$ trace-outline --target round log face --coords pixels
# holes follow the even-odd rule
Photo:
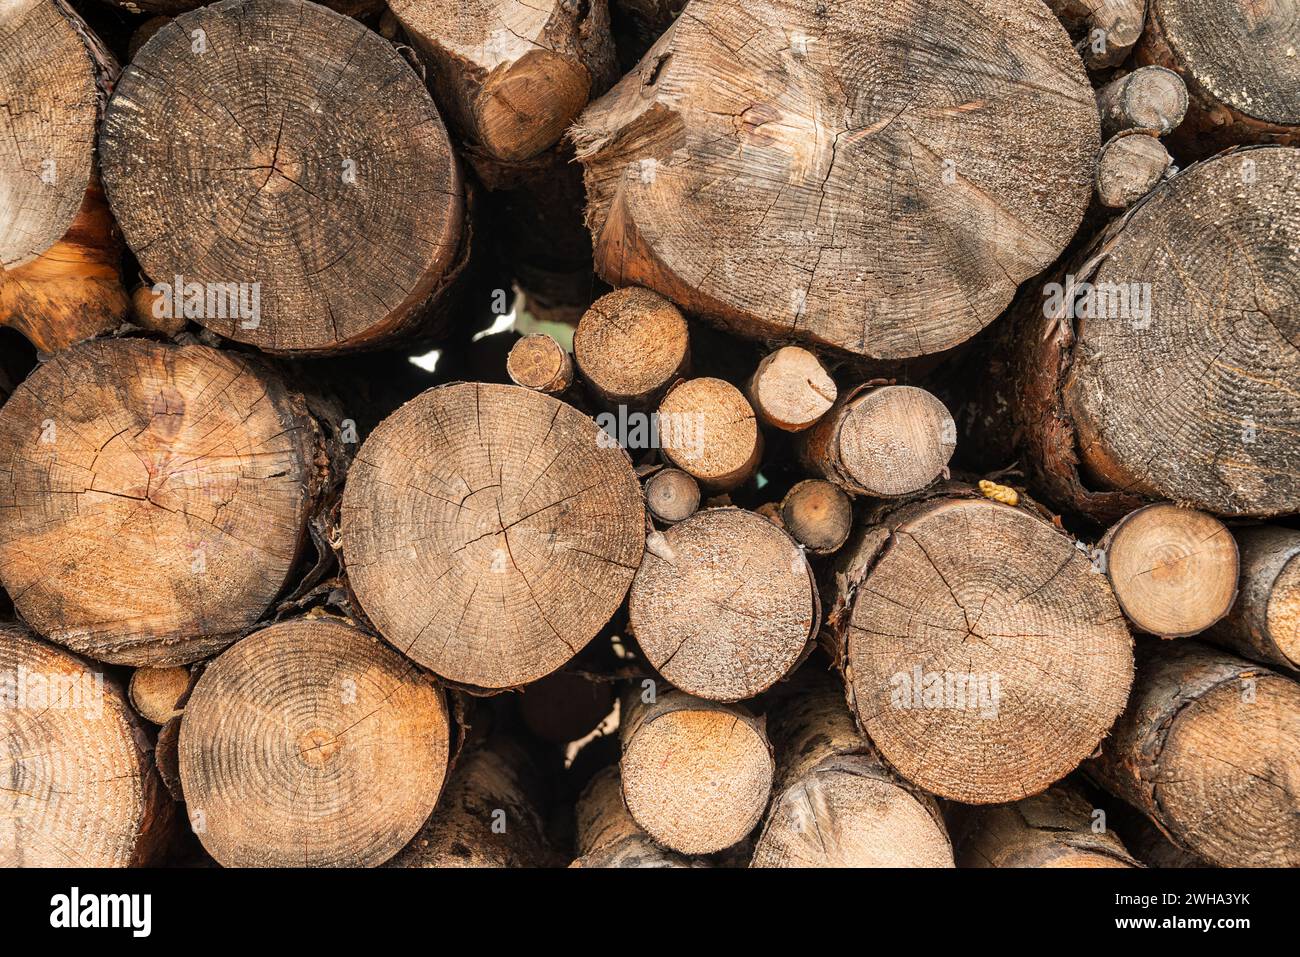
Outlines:
[[[63,236],[79,210],[91,177],[98,110],[95,65],[62,0],[11,0],[0,23],[0,83],[8,108],[0,113],[0,136],[8,145],[0,153],[0,270],[9,270],[33,260]]]
[[[401,657],[367,634],[337,620],[301,620],[278,624],[249,636],[214,660],[197,683],[182,718],[179,746],[180,775],[191,825],[210,854],[224,866],[374,866],[387,860],[412,838],[431,813],[442,787],[449,755],[449,723],[442,692]]]
[[[1167,637],[1180,637],[1203,632],[1229,612],[1237,590],[1239,560],[1236,544],[1228,528],[1212,516],[1168,504],[1156,504],[1132,513],[1118,526],[1107,547],[1107,570],[1118,601],[1130,621],[1144,632]]]
[[[562,666],[595,635],[622,603],[644,549],[644,502],[627,454],[607,440],[591,419],[556,399],[515,386],[457,384],[427,391],[389,417],[366,439],[351,469],[342,504],[342,546],[353,590],[368,616],[393,645],[421,664],[452,680],[484,688],[506,688],[536,680]]]
[[[37,640],[15,626],[0,624],[0,686],[7,697],[0,709],[0,741],[4,741],[0,777],[0,867],[124,867],[139,861],[140,837],[150,823],[152,796],[162,790],[151,764],[137,743],[144,735],[133,719],[120,687],[81,659]]]
[[[301,400],[257,366],[237,356],[201,346],[178,347],[139,340],[92,341],[62,353],[37,368],[0,410],[0,581],[27,622],[43,636],[99,660],[136,665],[186,664],[223,648],[259,619],[291,574],[314,502],[319,433]]]
[[[639,646],[653,666],[676,687],[698,697],[721,701],[737,701],[752,697],[786,676],[805,648],[816,625],[815,598],[809,568],[801,549],[787,534],[762,517],[740,509],[724,508],[700,511],[664,532],[665,546],[646,554],[629,598],[629,618]]]
[[[1300,553],[1289,560],[1278,575],[1273,585],[1265,610],[1265,620],[1268,636],[1293,667],[1300,671]]]
[[[623,795],[632,818],[658,842],[684,854],[712,853],[736,844],[758,824],[770,794],[774,767],[767,741],[754,725],[728,710],[681,707],[649,720],[628,741],[621,762]]]
[[[1069,538],[1021,510],[984,500],[948,500],[927,507],[898,525],[887,549],[857,593],[849,621],[847,664],[856,711],[865,731],[896,770],[931,793],[969,803],[998,803],[1034,794],[1073,769],[1092,752],[1124,706],[1133,675],[1132,641],[1104,575],[1098,574]]]
[[[1107,248],[1106,258],[1092,278],[1092,302],[1075,302],[1081,317],[1065,399],[1077,427],[1082,460],[1106,486],[1133,489],[1226,515],[1265,516],[1300,511],[1300,394],[1292,387],[1300,378],[1300,269],[1293,252],[1300,243],[1300,193],[1295,188],[1300,150],[1272,147],[1234,152],[1185,170],[1141,205]]]
[[[882,777],[858,773],[852,764],[861,758],[840,759],[836,765],[809,774],[776,798],[750,863],[750,868],[826,867],[953,867],[953,856],[947,833],[925,806],[905,788]],[[833,836],[830,840],[823,840],[823,827]]]
[[[1295,0],[1272,0],[1262,3],[1236,2],[1224,3],[1213,0],[1152,0],[1149,16],[1155,21],[1191,85],[1202,96],[1225,105],[1246,118],[1282,126],[1300,127],[1300,46],[1297,42],[1297,26],[1300,16]]]
[[[462,213],[461,184],[444,125],[420,79],[390,45],[356,21],[302,0],[228,0],[181,15],[152,36],[120,78],[107,110],[101,138],[103,181],[117,221],[145,271],[157,283],[184,284],[175,296],[188,299],[192,283],[203,301],[194,319],[221,335],[273,351],[324,351],[373,343],[414,317],[457,259]]]
[[[941,15],[921,0],[894,3],[865,17],[860,7],[803,0],[696,0],[642,66],[581,115],[572,133],[586,171],[597,267],[614,284],[644,284],[746,336],[790,336],[874,358],[902,358],[943,351],[978,332],[1008,305],[1018,284],[1055,260],[1077,229],[1089,198],[1100,127],[1093,92],[1064,30],[1044,5],[1030,0],[985,0],[944,6]]]
[[[1258,677],[1224,682],[1190,702],[1174,719],[1165,742],[1155,795],[1175,836],[1209,862],[1224,867],[1265,866],[1294,867],[1300,865],[1300,817],[1296,813],[1295,782],[1300,771],[1300,687],[1280,675],[1268,674]]]

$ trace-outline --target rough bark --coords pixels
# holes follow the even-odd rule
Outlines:
[[[193,309],[196,321],[223,336],[276,352],[325,353],[370,346],[442,327],[451,282],[461,274],[468,251],[465,201],[457,162],[438,111],[412,68],[390,45],[356,21],[304,0],[226,0],[181,15],[158,31],[123,72],[107,109],[101,137],[104,185],[118,223],[146,273],[157,283],[194,283],[218,300]],[[215,294],[237,284],[240,302]]]
[[[303,397],[255,359],[200,346],[176,346],[135,339],[95,340],[68,349],[34,370],[0,411],[0,579],[24,619],[46,638],[97,659],[122,664],[163,666],[189,663],[222,649],[259,620],[292,575],[306,538],[308,522],[336,477],[327,454],[329,438]]]
[[[1119,65],[1127,58],[1142,34],[1148,0],[1046,0],[1047,4],[1072,34],[1080,36],[1076,46],[1089,70],[1105,70]]]
[[[680,469],[666,468],[657,471],[646,480],[644,488],[648,510],[656,521],[666,525],[670,525],[688,518],[696,512],[700,504],[701,494],[699,485],[693,477]]]
[[[1138,63],[1160,65],[1176,71],[1184,81],[1190,96],[1186,122],[1179,132],[1179,143],[1199,157],[1233,144],[1262,143],[1300,145],[1300,48],[1296,34],[1296,6],[1293,0],[1256,4],[1224,4],[1206,0],[1151,0],[1147,26],[1135,55]]]
[[[862,14],[861,9],[807,0],[694,0],[634,70],[580,116],[571,133],[585,171],[597,272],[614,285],[644,285],[741,336],[794,339],[872,358],[895,359],[944,351],[979,331],[1006,307],[1019,283],[1054,261],[1078,227],[1089,197],[1099,130],[1094,95],[1064,30],[1038,0],[1002,0],[945,6],[941,15],[917,0]],[[1013,171],[1004,160],[1009,154],[1023,158]]]
[[[171,845],[174,816],[172,804],[158,777],[148,736],[117,682],[100,667],[39,640],[18,623],[0,621],[0,740],[6,741],[0,779],[0,867],[117,867],[158,864]]]
[[[1132,641],[1109,586],[1070,539],[1037,514],[976,495],[946,493],[915,501],[868,523],[839,554],[827,584],[830,604],[825,638],[844,677],[850,703],[862,727],[890,765],[910,781],[937,795],[972,804],[1001,803],[1036,794],[1078,766],[1095,748],[1124,705],[1132,679]]]
[[[754,410],[740,390],[722,379],[705,377],[681,381],[672,387],[658,406],[658,424],[663,455],[672,464],[692,475],[706,491],[716,493],[730,492],[754,476],[761,461],[764,444]]]
[[[1105,828],[1094,830],[1093,806],[1074,788],[1060,783],[1042,793],[1011,804],[977,809],[965,823],[965,832],[958,839],[958,863],[962,868],[1127,868],[1140,867],[1114,832]]]
[[[623,750],[620,765],[624,800],[633,820],[659,843],[683,854],[706,854],[720,851],[741,841],[757,825],[769,800],[775,765],[762,721],[740,706],[702,700],[675,689],[660,688],[653,702],[643,702],[640,687],[624,696],[620,732]]]
[[[447,679],[482,688],[503,689],[528,683],[558,669],[586,645],[620,606],[640,562],[645,521],[643,496],[625,451],[604,439],[592,420],[558,399],[514,386],[462,383],[429,389],[384,420],[361,446],[342,499],[341,544],[351,587],[365,612],[384,637],[405,654]]]
[[[762,360],[747,385],[747,394],[755,410],[764,424],[784,431],[799,432],[811,427],[831,408],[837,397],[836,384],[816,355],[798,346],[784,346],[771,353]]]
[[[119,68],[113,57],[81,18],[62,0],[14,0],[0,25],[0,81],[8,108],[0,114],[0,138],[12,145],[0,153],[0,322],[24,334],[41,352],[52,352],[120,325],[127,313],[127,301],[119,270],[121,247],[95,171],[95,135],[103,109]]]
[[[1239,559],[1237,546],[1228,528],[1211,515],[1169,504],[1155,504],[1132,512],[1113,526],[1098,545],[1105,552],[1105,568],[1117,601],[1132,625],[1138,630],[1167,638],[1183,637],[1203,632],[1229,613],[1237,591]]]
[[[1300,193],[1293,189],[1300,151],[1275,146],[1232,151],[1188,168],[1168,180],[1103,232],[1054,285],[1027,289],[1008,332],[1015,359],[1005,380],[1022,450],[1036,484],[1053,504],[1107,524],[1152,499],[1166,499],[1222,515],[1269,516],[1300,510],[1300,395],[1285,386],[1300,376],[1295,304],[1300,276],[1289,250],[1300,241]]]
[[[900,496],[920,490],[947,473],[947,466],[956,446],[956,427],[947,407],[931,393],[913,386],[886,385],[877,387],[867,384],[844,393],[806,436],[799,449],[806,467],[851,493],[881,497]]]
[[[339,618],[319,617],[279,623],[247,637],[212,661],[198,681],[186,705],[180,728],[179,767],[190,823],[206,850],[224,866],[376,866],[400,851],[427,820],[442,789],[449,756],[449,718],[442,690],[413,666],[375,638]]]
[[[1227,617],[1205,635],[1209,640],[1225,645],[1251,659],[1300,671],[1300,531],[1277,526],[1242,527],[1234,532],[1241,558],[1241,582],[1235,601]]]
[[[544,334],[535,334],[523,337],[511,348],[507,361],[507,372],[514,384],[550,395],[557,396],[567,391],[574,381],[574,370],[571,356],[554,338]]]
[[[430,79],[440,106],[461,134],[471,155],[482,153],[490,160],[522,162],[553,146],[593,95],[604,91],[615,78],[614,52],[605,0],[576,3],[554,0],[531,4],[516,0],[392,0],[390,7],[431,67]]]
[[[189,669],[182,666],[170,667],[147,667],[135,669],[130,678],[128,689],[130,703],[138,714],[153,724],[162,726],[180,713],[178,702],[189,688],[191,677]]]
[[[1125,74],[1098,89],[1097,96],[1103,137],[1108,139],[1120,132],[1130,129],[1148,130],[1159,136],[1164,136],[1179,126],[1185,115],[1188,103],[1187,88],[1177,73],[1162,67],[1146,65]]]
[[[499,731],[482,744],[468,749],[459,756],[433,813],[412,841],[386,865],[393,868],[511,868],[551,866],[559,863],[546,835],[544,822],[547,804],[547,784],[545,775],[521,741]]]
[[[631,287],[612,291],[601,297],[583,314],[574,337],[574,356],[583,379],[592,392],[608,406],[626,405],[639,410],[653,407],[673,383],[687,374],[690,363],[688,326],[680,311],[671,303],[649,290]]]
[[[824,555],[834,552],[844,545],[852,529],[853,515],[852,504],[847,495],[832,483],[821,480],[812,479],[802,481],[793,486],[782,500],[779,513],[782,525],[795,539],[813,554]]]
[[[738,701],[759,694],[790,672],[805,653],[817,631],[819,620],[818,598],[811,571],[801,549],[786,533],[756,514],[735,508],[708,508],[650,538],[629,597],[629,628],[650,664],[673,685],[698,697],[721,701]]]
[[[658,845],[635,821],[624,804],[618,764],[606,767],[594,775],[580,796],[576,805],[578,857],[570,866],[585,868],[682,868],[702,866]]]
[[[1300,776],[1300,685],[1274,672],[1197,642],[1147,643],[1140,649],[1138,679],[1130,703],[1088,771],[1098,783],[1146,813],[1172,841],[1215,866],[1300,866],[1300,801],[1295,788]]]
[[[886,769],[856,726],[837,683],[822,674],[805,676],[806,669],[792,683],[792,689],[768,711],[769,732],[777,760],[776,787],[763,829],[754,851],[750,867],[953,867],[953,853],[936,801]]]
[[[1151,191],[1165,176],[1172,162],[1169,154],[1158,138],[1143,130],[1129,130],[1115,136],[1107,141],[1098,157],[1095,176],[1097,196],[1102,205],[1110,209],[1126,209]]]

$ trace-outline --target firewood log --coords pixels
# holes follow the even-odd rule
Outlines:
[[[0,140],[8,144],[0,153],[0,323],[21,332],[41,351],[51,353],[122,324],[129,305],[120,275],[121,247],[95,169],[95,134],[118,68],[116,61],[77,13],[62,0],[14,0],[0,23],[0,84],[9,108],[0,113]]]
[[[1257,4],[1221,4],[1206,0],[1150,0],[1147,25],[1134,57],[1138,63],[1164,66],[1179,73],[1189,93],[1188,117],[1177,138],[1197,158],[1233,144],[1270,143],[1300,146],[1300,39],[1296,35],[1296,9],[1292,0]]]
[[[1186,86],[1177,74],[1166,68],[1155,66],[1145,66],[1132,71],[1108,83],[1097,91],[1098,107],[1101,115],[1102,135],[1107,138],[1128,129],[1144,129],[1162,137],[1179,126],[1185,115],[1188,103]]]
[[[1076,231],[1087,205],[1099,135],[1094,94],[1064,29],[1038,0],[946,4],[940,16],[919,0],[871,11],[808,0],[694,0],[631,73],[580,115],[571,132],[586,179],[597,272],[614,286],[643,285],[741,336],[793,339],[879,360],[935,354],[968,339],[1005,309],[1019,284],[1055,260]]]
[[[690,361],[688,326],[680,311],[671,303],[649,290],[632,287],[613,291],[597,299],[580,319],[574,339],[574,355],[579,372],[589,389],[608,407],[624,405],[640,410],[651,408],[675,381],[686,375]]]
[[[740,701],[762,692],[788,674],[806,653],[819,625],[818,599],[811,571],[801,549],[785,532],[756,514],[737,508],[708,508],[652,536],[629,596],[629,628],[650,664],[674,686],[698,697],[719,701]]]
[[[647,507],[654,519],[667,526],[683,520],[694,514],[700,505],[701,492],[699,485],[691,475],[678,469],[664,468],[651,475],[645,482],[645,492]]]
[[[1172,162],[1169,154],[1158,138],[1143,130],[1129,130],[1115,136],[1105,143],[1097,159],[1096,176],[1097,197],[1103,206],[1112,209],[1126,209],[1151,191],[1165,176]]]
[[[189,697],[180,726],[179,771],[191,827],[209,853],[224,866],[376,866],[406,846],[429,817],[441,792],[449,758],[449,717],[442,691],[415,667],[378,640],[338,618],[321,617],[282,622],[252,634],[221,654],[206,668]]]
[[[740,706],[706,701],[674,689],[660,688],[652,702],[646,702],[639,686],[624,696],[620,732],[622,748],[620,770],[624,800],[633,820],[661,845],[684,854],[707,854],[723,850],[742,840],[759,823],[771,792],[774,770],[773,758],[762,721]]]
[[[922,489],[945,474],[956,445],[956,427],[947,407],[931,393],[913,386],[889,385],[874,387],[864,385],[845,393],[806,435],[799,449],[806,467],[854,494],[882,497],[899,496]]]
[[[274,352],[323,353],[370,346],[445,327],[447,299],[466,265],[466,208],[460,174],[440,115],[411,66],[386,42],[358,22],[305,0],[224,0],[181,15],[155,33],[121,75],[107,109],[100,140],[105,191],[125,239],[154,283],[167,285],[185,315],[221,335]]]
[[[805,668],[791,683],[791,689],[768,711],[768,730],[776,753],[777,773],[774,794],[750,867],[953,867],[953,851],[936,801],[885,768],[864,736],[857,730],[840,688],[825,675],[807,675]]]
[[[1120,607],[1137,630],[1168,638],[1190,636],[1206,630],[1228,613],[1237,591],[1239,562],[1237,546],[1228,528],[1211,515],[1161,502],[1132,512],[1113,526],[1098,545],[1104,553],[1105,568]]]
[[[728,382],[713,376],[680,381],[671,388],[659,405],[657,416],[662,451],[667,460],[696,479],[704,490],[715,493],[730,492],[754,476],[762,457],[764,442],[753,408],[740,390]]]
[[[174,807],[154,768],[152,749],[142,723],[131,710],[121,686],[99,666],[39,640],[18,623],[0,621],[0,740],[7,742],[0,769],[7,786],[0,788],[0,867],[115,867],[160,864],[172,844]]]
[[[259,360],[198,345],[176,346],[135,339],[87,341],[61,353],[35,370],[0,410],[0,579],[24,619],[44,637],[99,660],[122,664],[163,666],[186,664],[217,652],[258,622],[293,573],[307,536],[308,522],[335,478],[328,451],[332,438],[301,396]]]
[[[747,395],[764,424],[784,431],[799,432],[811,427],[831,408],[838,394],[836,385],[819,359],[812,353],[798,346],[785,346],[771,353],[762,360],[748,383]]]
[[[1129,853],[1117,835],[1103,824],[1098,828],[1093,808],[1077,789],[1059,783],[1040,794],[1025,798],[1015,803],[976,809],[964,823],[964,832],[958,837],[958,862],[960,867],[985,868],[1130,868],[1141,866]]]
[[[1146,643],[1139,649],[1138,678],[1129,705],[1087,771],[1099,784],[1145,812],[1173,842],[1218,867],[1300,866],[1300,824],[1295,783],[1300,775],[1300,685],[1272,671],[1195,641]]]
[[[1220,515],[1264,517],[1300,511],[1300,394],[1287,386],[1300,376],[1293,304],[1297,296],[1297,276],[1289,250],[1300,241],[1300,193],[1293,188],[1300,161],[1300,150],[1259,146],[1226,153],[1181,171],[1118,219],[1054,282],[1027,291],[1017,309],[1020,321],[1006,327],[1015,364],[986,398],[1007,403],[1033,480],[1052,503],[1107,525],[1152,499],[1171,500]]]
[[[1013,507],[951,488],[871,519],[838,555],[829,581],[826,643],[844,678],[850,703],[861,726],[892,768],[930,793],[969,804],[1003,803],[1038,793],[1074,769],[1090,755],[1123,708],[1132,679],[1132,640],[1108,583],[1066,534],[1026,507]]]
[[[514,386],[461,383],[428,390],[387,418],[366,438],[351,469],[342,499],[341,546],[350,584],[364,612],[387,640],[415,661],[450,680],[486,689],[518,687],[558,669],[586,645],[621,605],[642,556],[645,522],[644,500],[627,454],[576,409],[547,395]]]
[[[401,868],[508,868],[552,866],[557,857],[546,835],[544,820],[547,790],[545,773],[522,743],[505,732],[495,732],[483,743],[461,754],[433,813],[413,840],[386,865]]]
[[[812,554],[825,555],[838,550],[848,538],[852,530],[853,512],[852,504],[847,495],[832,483],[810,478],[793,486],[781,501],[779,514],[782,526]]]
[[[1241,558],[1241,579],[1235,602],[1227,616],[1206,634],[1207,639],[1230,648],[1250,659],[1300,672],[1300,531],[1278,526],[1241,527],[1234,532]]]
[[[140,716],[155,725],[163,725],[180,713],[177,703],[189,688],[192,677],[188,668],[181,666],[169,667],[144,667],[133,670],[128,686],[128,694],[131,705]]]
[[[515,384],[551,395],[562,395],[574,382],[574,370],[572,360],[568,352],[551,336],[543,334],[533,334],[522,338],[512,347],[507,360],[507,373]]]
[[[603,92],[615,77],[614,52],[605,0],[574,3],[551,0],[531,4],[516,0],[483,0],[469,5],[455,0],[392,0],[390,7],[430,67],[430,79],[439,105],[462,135],[468,150],[501,161],[526,161],[554,145],[593,94]]]

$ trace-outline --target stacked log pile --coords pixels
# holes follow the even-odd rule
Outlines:
[[[336,0],[135,0],[106,18],[87,0],[10,0],[0,18],[0,864],[623,868],[1300,866],[1300,60],[1292,3],[1218,6],[1205,0],[918,0],[850,5],[804,0]]]

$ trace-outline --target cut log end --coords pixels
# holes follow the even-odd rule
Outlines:
[[[894,359],[941,352],[971,337],[1005,309],[1019,284],[1054,261],[1072,237],[1088,205],[1099,123],[1090,85],[1066,33],[1039,0],[1010,0],[993,15],[978,5],[954,5],[936,22],[925,3],[909,0],[867,19],[856,8],[803,0],[692,0],[693,5],[633,70],[581,115],[570,131],[586,176],[596,269],[612,285],[642,284],[663,293],[688,311],[747,337],[792,339],[871,358]],[[1005,156],[1033,157],[1007,176]],[[980,63],[961,51],[986,51]]]
[[[1120,606],[1133,625],[1144,632],[1165,637],[1180,637],[1197,634],[1212,626],[1229,612],[1238,588],[1238,549],[1229,530],[1217,519],[1204,513],[1167,504],[1158,504],[1139,509],[1114,526],[1105,539],[1107,573]]]
[[[777,527],[758,516],[732,507],[703,511],[663,532],[664,548],[647,553],[632,589],[629,610],[630,622],[640,646],[652,664],[674,685],[704,698],[735,701],[754,696],[784,676],[799,659],[817,626],[817,601],[806,560],[797,545]]]
[[[1300,867],[1300,822],[1294,781],[1300,778],[1300,685],[1274,672],[1195,641],[1150,643],[1139,650],[1138,680],[1128,707],[1104,742],[1099,757],[1088,764],[1088,772],[1103,786],[1145,812],[1174,842],[1213,865],[1223,867]]]
[[[1067,373],[1059,388],[1088,487],[1184,503],[1219,515],[1266,517],[1300,510],[1300,393],[1277,386],[1300,378],[1300,351],[1290,316],[1296,287],[1295,266],[1287,250],[1300,243],[1300,194],[1293,187],[1300,149],[1261,147],[1226,153],[1183,170],[1143,201],[1106,242],[1106,252],[1088,278],[1089,298],[1071,303],[1076,320]],[[1057,485],[1066,459],[1052,451],[1035,459]],[[1050,432],[1038,419],[1022,422],[1022,428]],[[1074,492],[1075,504],[1088,509],[1086,497]]]
[[[1132,640],[1104,576],[1098,575],[1070,538],[1029,512],[983,499],[938,499],[904,507],[884,522],[889,535],[854,598],[839,642],[853,703],[862,726],[895,770],[929,792],[966,803],[1000,803],[1036,793],[1072,770],[1091,754],[1124,705],[1133,676]]]
[[[645,555],[629,596],[629,621],[637,642],[651,664],[673,685],[701,698],[733,702],[754,696],[785,676],[800,658],[816,630],[818,611],[809,567],[801,549],[788,535],[758,515],[734,507],[704,510],[662,532],[663,545]]]
[[[1096,188],[1099,201],[1109,209],[1127,209],[1157,186],[1167,173],[1172,161],[1166,149],[1156,137],[1140,130],[1134,130],[1114,137],[1105,144],[1097,160]]]
[[[362,24],[319,5],[288,0],[225,1],[185,13],[157,31],[122,74],[105,114],[100,144],[104,184],[117,221],[145,272],[156,282],[181,286],[171,294],[186,315],[221,335],[271,351],[313,353],[371,346],[424,326],[438,294],[461,265],[464,206],[460,174],[441,118],[420,79],[397,51]]]
[[[121,664],[162,666],[185,664],[214,653],[258,621],[292,573],[323,483],[321,431],[302,400],[254,360],[200,346],[172,346],[141,340],[92,340],[61,353],[31,374],[0,411],[0,578],[24,618],[49,639],[97,659]]]
[[[563,394],[572,384],[574,372],[571,357],[557,341],[545,333],[522,337],[512,348],[507,359],[507,372],[513,382],[520,386],[551,395]]]
[[[699,378],[685,381],[672,388],[659,405],[658,422],[662,452],[674,465],[690,474],[706,489],[712,492],[730,491],[747,481],[756,471],[762,455],[763,441],[754,411],[745,397],[735,386],[719,378]]]
[[[442,691],[401,657],[365,633],[338,620],[307,619],[277,624],[249,636],[210,663],[193,690],[180,725],[179,768],[191,826],[209,853],[224,866],[373,866],[384,862],[409,842],[432,812],[443,785],[449,754],[449,719]]]
[[[647,505],[653,517],[664,524],[672,524],[686,519],[696,512],[700,504],[701,494],[699,485],[691,475],[678,469],[666,468],[656,472],[645,482],[645,493]]]
[[[0,674],[4,679],[5,706],[0,707],[0,739],[6,742],[6,779],[12,786],[0,789],[0,867],[119,867],[155,864],[168,847],[172,804],[156,774],[143,727],[129,707],[121,688],[97,666],[38,640],[17,624],[0,623]]]
[[[856,728],[839,683],[824,675],[813,675],[804,670],[780,690],[768,713],[768,729],[777,758],[777,789],[749,866],[754,867],[953,867],[952,848],[936,802],[889,772],[872,752],[868,741]]]
[[[809,428],[831,408],[837,396],[837,386],[814,353],[797,346],[786,346],[773,352],[762,360],[749,383],[747,392],[753,406],[765,424],[790,432],[798,432]]]
[[[623,795],[632,818],[659,843],[684,854],[700,854],[717,852],[740,841],[757,825],[769,798],[774,770],[772,755],[761,722],[739,707],[706,702],[675,691],[665,691],[654,704],[633,704],[627,709],[621,765]]]
[[[162,725],[180,713],[177,706],[179,700],[190,685],[190,670],[184,667],[145,667],[136,669],[132,674],[128,687],[131,704],[140,715],[153,724]]]
[[[431,389],[405,405],[370,433],[350,471],[342,502],[341,541],[351,585],[367,615],[387,640],[414,660],[449,679],[484,688],[513,688],[554,672],[587,644],[620,606],[639,563],[644,541],[645,511],[641,490],[625,451],[607,440],[590,418],[552,397],[514,386],[467,383]]]
[[[1170,133],[1182,122],[1188,106],[1188,95],[1186,86],[1180,76],[1172,70],[1157,66],[1144,66],[1112,81],[1098,90],[1097,99],[1102,121],[1102,133],[1107,139],[1127,129],[1144,129],[1160,136]]]
[[[851,500],[840,488],[827,481],[814,479],[799,482],[785,495],[780,508],[780,515],[783,526],[799,542],[816,555],[831,554],[844,544],[852,530],[853,512]]]
[[[630,287],[616,290],[599,298],[581,317],[574,340],[574,356],[583,380],[606,404],[644,407],[653,404],[675,380],[685,374],[689,361],[689,337],[687,324],[681,313],[671,302],[648,290]]]
[[[0,85],[12,107],[0,113],[0,135],[9,145],[0,156],[0,270],[10,270],[34,260],[64,236],[77,215],[92,179],[96,129],[100,115],[100,85],[117,70],[98,45],[89,45],[90,30],[63,0],[17,0],[7,6],[5,24],[0,27]]]
[[[900,496],[924,488],[945,473],[956,446],[956,426],[945,405],[928,391],[910,386],[884,386],[850,393],[811,430],[803,447],[805,463],[828,479],[855,493],[883,497]]]

